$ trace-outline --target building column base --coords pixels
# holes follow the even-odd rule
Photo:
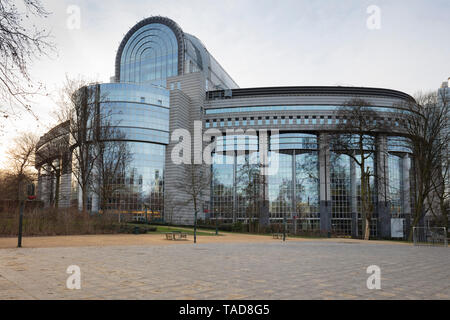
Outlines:
[[[378,218],[377,222],[378,226],[377,225],[378,231],[378,238],[383,239],[390,239],[391,237],[391,219],[390,210],[388,204],[385,202],[379,202],[377,207],[378,209]]]
[[[331,236],[331,230],[332,232],[331,223],[331,215],[332,217],[331,208],[331,201],[320,201],[320,230],[322,234],[329,236]]]

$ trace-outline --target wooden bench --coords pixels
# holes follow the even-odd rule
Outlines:
[[[187,233],[182,232],[178,231],[175,231],[171,232],[167,232],[166,235],[166,239],[169,240],[178,240],[187,239]]]
[[[273,235],[273,239],[283,239],[283,233],[274,233]]]
[[[173,233],[171,232],[167,232],[169,233],[165,233],[166,237],[166,240],[173,240],[174,238],[173,237]]]

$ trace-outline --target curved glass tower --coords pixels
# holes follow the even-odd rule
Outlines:
[[[119,210],[134,214],[143,214],[146,210],[154,216],[162,218],[164,210],[164,179],[166,148],[169,142],[170,93],[167,87],[167,79],[185,74],[200,72],[204,74],[207,86],[222,88],[237,88],[236,84],[219,65],[196,37],[184,33],[174,21],[163,17],[151,17],[136,24],[126,35],[120,45],[116,58],[116,68],[115,83],[100,84],[100,115],[120,133],[110,144],[110,148],[119,141],[126,142],[126,148],[129,155],[120,177],[115,177],[107,181],[94,181],[93,184],[108,184],[102,189],[115,190],[104,198],[98,192],[90,194],[90,207],[91,211]]]

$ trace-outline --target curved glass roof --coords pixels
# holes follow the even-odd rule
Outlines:
[[[172,30],[167,25],[156,23],[143,26],[135,32],[127,42],[123,50],[120,66],[120,82],[143,83],[162,83],[166,78],[178,75],[178,45],[176,37]]]

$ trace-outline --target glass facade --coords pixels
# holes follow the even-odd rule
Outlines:
[[[279,220],[280,223],[284,217],[291,218],[293,215],[293,158],[293,153],[288,151],[285,153],[278,152],[276,156],[278,157],[278,170],[276,174],[268,176],[268,196],[270,217],[274,220]],[[269,158],[275,156],[275,152],[269,152]]]
[[[331,227],[333,233],[340,235],[351,235],[352,210],[352,194],[351,163],[351,159],[348,155],[332,152],[330,158],[330,183],[332,208]]]
[[[214,175],[212,186],[212,201],[213,218],[231,221],[247,221],[259,218],[260,205],[266,190],[269,203],[269,212],[271,221],[281,223],[285,217],[290,225],[296,219],[300,231],[308,231],[319,230],[320,226],[319,207],[319,170],[317,144],[317,136],[309,134],[294,133],[271,136],[271,150],[268,154],[269,161],[277,161],[277,168],[272,175],[261,176],[261,166],[259,162],[258,136],[236,136],[220,137],[217,141],[216,152],[212,168]]]
[[[101,109],[103,116],[113,125],[118,127],[123,134],[125,134],[127,140],[158,143],[167,145],[169,141],[169,91],[152,85],[146,85],[111,83],[111,84],[101,84],[101,102]]]
[[[394,217],[402,217],[405,213],[404,202],[406,201],[404,193],[405,193],[405,170],[409,170],[409,154],[412,154],[411,142],[408,138],[402,137],[387,137],[388,147],[388,159],[387,200],[389,204],[391,216]]]
[[[165,80],[169,77],[178,75],[178,43],[175,35],[169,27],[163,24],[153,23],[144,26],[135,32],[127,42],[122,52],[120,70],[120,82],[129,83],[153,83],[165,86]]]
[[[303,231],[316,230],[320,230],[319,201],[319,169],[318,152],[314,151],[298,153],[296,150],[295,159],[295,214],[300,223],[300,229]]]
[[[100,110],[102,123],[108,124],[114,129],[114,135],[108,138],[111,142],[106,143],[104,154],[99,161],[99,172],[116,168],[105,178],[104,174],[96,174],[93,183],[99,186],[98,199],[98,208],[91,208],[95,211],[119,210],[127,213],[144,214],[145,210],[154,217],[162,217],[163,211],[165,150],[169,140],[169,91],[149,84],[137,84],[111,83],[100,85]],[[122,159],[120,164],[117,159]]]
[[[388,175],[389,175],[388,184],[388,200],[389,202],[391,215],[399,217],[403,214],[403,208],[402,201],[403,199],[402,195],[403,191],[402,178],[402,163],[403,159],[399,156],[394,154],[389,154],[388,159],[388,166],[389,170]]]
[[[234,157],[216,154],[213,154],[213,168],[214,176],[212,182],[212,194],[211,199],[213,218],[223,220],[233,220],[234,216],[234,187],[235,183],[234,168]]]
[[[235,181],[236,187],[236,214],[238,219],[248,221],[252,221],[259,218],[260,204],[259,200],[262,192],[261,187],[262,180],[260,173],[260,167],[258,164],[258,152],[252,152],[244,154],[237,154],[236,159],[236,177]]]
[[[138,213],[142,214],[146,211],[144,204],[147,205],[148,213],[155,217],[162,217],[164,204],[163,203],[163,180],[164,172],[165,146],[149,143],[127,142],[127,146],[131,155],[131,160],[121,172],[109,181],[109,186],[114,192],[108,196],[105,203],[100,203],[99,209],[103,211],[108,210],[120,210],[126,213]]]

